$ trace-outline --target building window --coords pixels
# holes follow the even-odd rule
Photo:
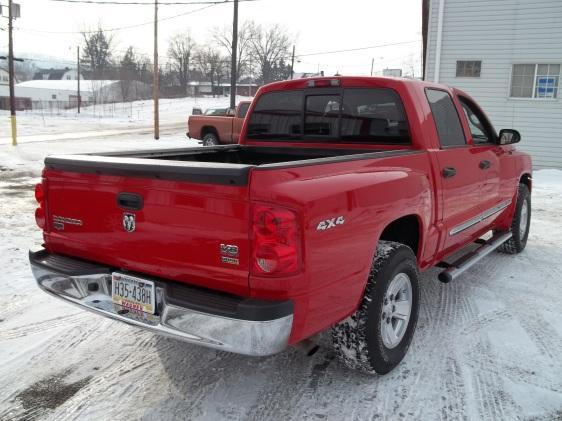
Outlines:
[[[57,95],[56,94],[52,94],[52,99],[55,100],[57,99]]]
[[[528,98],[551,99],[557,98],[558,94],[561,64],[514,64],[512,70],[510,96],[517,98]]]
[[[480,77],[481,69],[481,61],[457,61],[456,70],[456,77]]]

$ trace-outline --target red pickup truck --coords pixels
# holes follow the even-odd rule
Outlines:
[[[188,127],[187,138],[201,139],[204,146],[215,146],[221,144],[227,144],[238,143],[240,132],[251,101],[241,101],[238,105],[235,110],[229,109],[225,109],[225,115],[219,115],[214,113],[199,115],[191,115],[188,119]],[[220,111],[224,109],[214,109]]]
[[[511,254],[523,251],[528,237],[531,209],[531,159],[513,146],[521,138],[516,130],[504,129],[497,134],[486,115],[469,95],[451,87],[414,80],[354,77],[338,77],[278,82],[261,88],[251,106],[238,145],[119,153],[47,157],[41,183],[36,186],[36,222],[45,234],[43,248],[30,252],[31,268],[42,290],[93,312],[190,343],[250,355],[269,355],[283,350],[287,345],[310,344],[315,335],[330,328],[337,355],[350,367],[373,373],[387,373],[402,360],[412,339],[419,311],[419,271],[438,265],[443,269],[438,278],[448,283],[495,249]]]

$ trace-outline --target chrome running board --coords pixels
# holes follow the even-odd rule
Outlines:
[[[463,256],[456,261],[439,274],[438,278],[441,282],[446,283],[450,282],[458,278],[461,274],[499,247],[499,246],[512,237],[511,231],[494,234],[490,239],[486,241],[479,247]]]

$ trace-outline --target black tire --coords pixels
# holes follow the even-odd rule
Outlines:
[[[531,212],[531,196],[528,188],[524,183],[519,185],[516,207],[511,226],[512,237],[498,248],[498,251],[509,254],[516,254],[522,252],[526,246],[530,228]],[[524,205],[526,205],[527,211],[523,212]]]
[[[213,133],[206,133],[202,140],[204,146],[215,146],[219,145],[219,141],[217,136]]]
[[[363,299],[357,311],[349,317],[332,328],[332,343],[338,357],[347,367],[371,374],[386,374],[398,365],[406,354],[412,340],[417,322],[419,306],[419,288],[418,271],[415,255],[409,247],[396,242],[380,241],[377,249],[377,253],[372,265]],[[395,346],[388,347],[385,343],[382,330],[387,318],[382,312],[388,304],[387,290],[392,281],[401,274],[406,274],[409,279],[411,287],[410,292],[411,304],[409,318],[405,326],[405,331],[399,342]]]

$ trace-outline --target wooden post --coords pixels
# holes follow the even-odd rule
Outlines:
[[[234,0],[233,23],[233,30],[231,50],[231,81],[230,85],[231,90],[230,101],[230,108],[235,109],[236,105],[236,94],[237,72],[237,55],[238,33],[238,0]]]
[[[8,57],[9,77],[10,110],[10,113],[12,142],[12,146],[17,146],[17,130],[16,119],[15,88],[14,84],[15,80],[14,66],[13,45],[13,19],[12,0],[9,0],[8,3],[9,15],[8,13],[9,51]]]
[[[81,101],[80,82],[80,50],[78,45],[77,50],[77,113],[80,114]]]
[[[154,114],[154,139],[157,140],[159,139],[159,76],[158,53],[158,0],[155,0],[154,5],[154,60],[153,83],[153,92]]]

